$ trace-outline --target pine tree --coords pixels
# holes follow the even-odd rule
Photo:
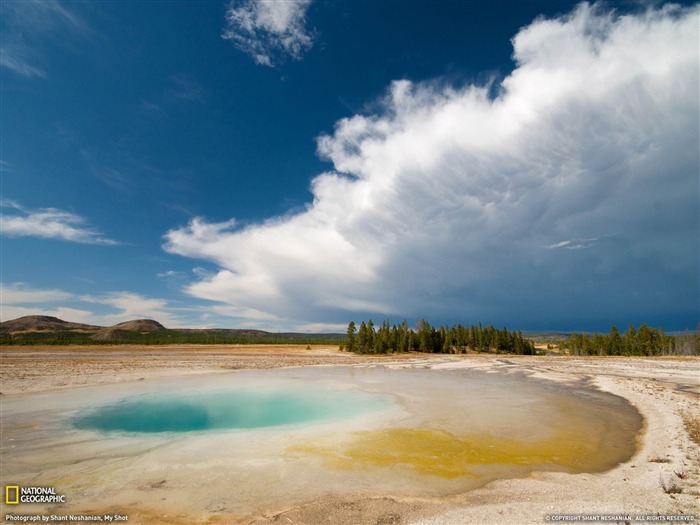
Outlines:
[[[368,348],[367,353],[376,353],[376,340],[375,336],[376,336],[373,322],[370,318],[367,325],[367,346]]]
[[[358,332],[357,341],[357,353],[364,354],[368,353],[368,333],[367,326],[364,321],[362,321]]]
[[[400,332],[401,340],[400,346],[401,352],[406,353],[411,350],[410,343],[410,337],[408,325],[405,319],[402,324]]]
[[[607,352],[608,355],[614,355],[614,356],[622,354],[623,341],[618,329],[614,324],[610,331],[609,342]]]
[[[353,352],[357,352],[357,345],[355,335],[356,331],[356,327],[354,321],[350,321],[347,331],[347,338],[346,347],[348,351]]]

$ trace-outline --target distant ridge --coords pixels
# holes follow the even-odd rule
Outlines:
[[[107,341],[127,339],[128,335],[123,332],[149,333],[167,329],[163,325],[154,320],[146,319],[140,319],[123,322],[110,327],[106,327],[70,322],[51,316],[34,315],[36,316],[26,316],[16,319],[0,323],[0,334],[7,334],[12,335],[38,333],[60,333],[69,332],[91,334],[88,338],[98,341]]]
[[[139,319],[123,322],[107,327],[68,322],[52,316],[33,315],[0,323],[0,345],[57,345],[76,344],[80,345],[99,344],[214,344],[283,343],[310,344],[322,342],[340,342],[345,334],[273,333],[261,330],[249,329],[202,328],[198,329],[169,329],[153,319]]]
[[[55,317],[35,315],[36,316],[26,316],[0,323],[0,331],[12,334],[24,332],[46,332],[63,331],[67,330],[93,332],[103,327],[78,323],[68,322]]]

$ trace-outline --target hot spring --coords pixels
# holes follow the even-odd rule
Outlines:
[[[107,431],[119,431],[143,433],[172,432],[183,432],[230,429],[253,429],[314,422],[340,420],[387,407],[391,401],[390,396],[335,390],[287,386],[286,389],[268,389],[234,388],[206,394],[200,393],[142,395],[113,404],[102,406],[76,418],[74,424],[77,428]]]
[[[563,384],[527,378],[523,373],[490,373],[456,369],[437,369],[368,367],[321,367],[239,371],[77,389],[3,400],[3,443],[12,449],[3,467],[8,478],[55,487],[70,500],[87,504],[166,508],[192,514],[193,505],[203,513],[242,514],[283,507],[331,494],[381,494],[413,496],[441,496],[466,491],[496,479],[527,476],[534,471],[601,472],[629,459],[634,453],[643,418],[626,400],[582,384]]]

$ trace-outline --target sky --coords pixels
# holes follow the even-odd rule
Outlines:
[[[450,0],[376,1],[267,0],[123,2],[2,1],[0,53],[0,318],[4,321],[27,315],[52,315],[68,321],[107,325],[138,318],[154,318],[168,327],[256,328],[273,331],[342,331],[350,320],[484,324],[527,330],[606,330],[641,323],[670,330],[694,329],[700,320],[700,8],[698,3]]]

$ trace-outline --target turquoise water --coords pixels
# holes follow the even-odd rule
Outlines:
[[[304,389],[289,388],[284,390],[232,389],[214,393],[198,394],[149,395],[125,399],[117,403],[98,407],[82,413],[74,420],[74,426],[81,429],[146,433],[171,432],[186,432],[222,429],[251,429],[284,425],[345,419],[388,407],[392,403],[389,396],[348,390]]]

